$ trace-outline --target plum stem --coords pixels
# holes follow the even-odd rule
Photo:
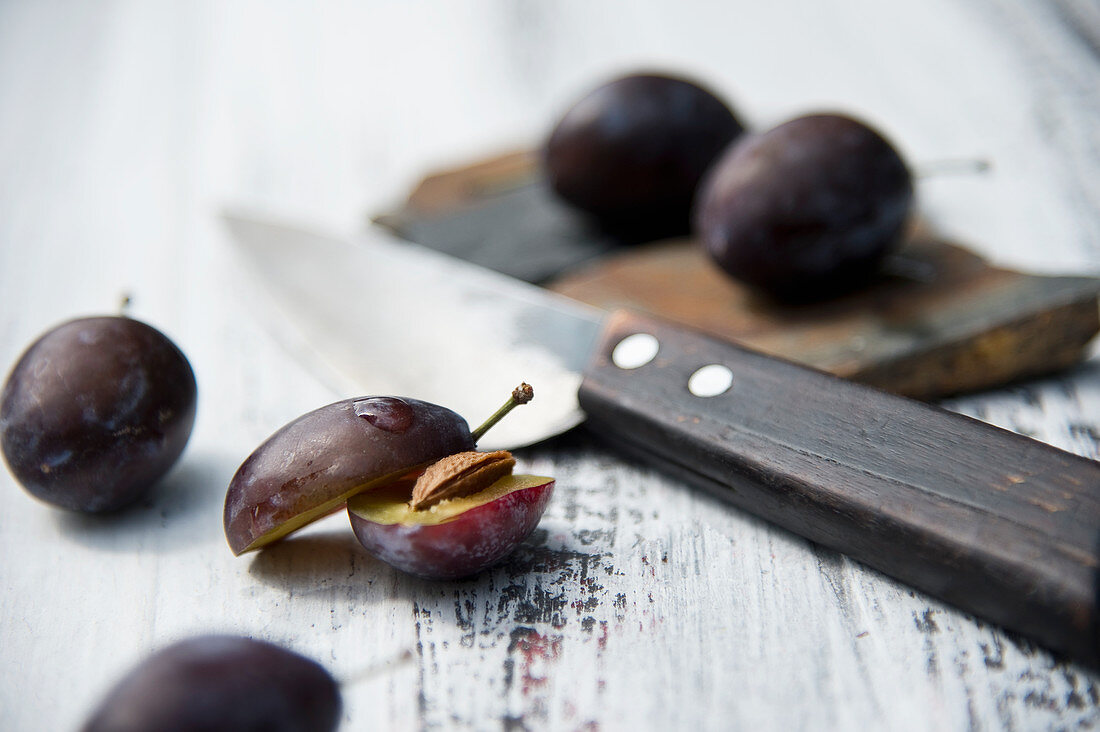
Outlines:
[[[515,407],[530,402],[534,395],[533,388],[525,383],[521,383],[512,393],[508,400],[476,429],[471,433],[475,444],[479,441],[484,434],[495,425]]]
[[[414,660],[416,654],[411,650],[405,650],[390,659],[372,664],[338,680],[339,685],[344,688],[393,672]]]
[[[953,174],[979,174],[989,172],[992,168],[992,162],[985,158],[947,158],[927,161],[917,166],[913,176],[920,179]]]

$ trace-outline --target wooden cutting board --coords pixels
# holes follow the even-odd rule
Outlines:
[[[397,210],[374,219],[407,239],[498,270],[605,309],[625,307],[683,323],[771,354],[910,397],[929,399],[998,386],[1062,369],[1084,358],[1087,344],[1100,329],[1100,278],[1040,276],[994,267],[975,254],[918,226],[900,251],[887,261],[880,276],[861,290],[824,302],[789,307],[761,299],[729,278],[688,237],[649,242],[623,241],[596,229],[582,216],[557,200],[539,175],[537,156],[528,151],[517,151],[426,177]]]

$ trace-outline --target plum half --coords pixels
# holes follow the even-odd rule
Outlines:
[[[330,732],[337,728],[342,706],[338,684],[318,663],[273,644],[235,636],[199,636],[170,645],[144,660],[114,686],[87,720],[82,732],[303,732]]]
[[[711,258],[734,278],[781,300],[809,300],[837,294],[865,281],[902,239],[912,206],[913,186],[909,169],[892,144],[870,126],[844,115],[817,114],[800,117],[760,134],[743,137],[722,156],[701,184],[694,212],[695,231]]]
[[[554,482],[551,478],[511,475],[516,461],[508,451],[478,452],[473,449],[480,437],[515,407],[533,399],[533,388],[522,383],[502,407],[471,433],[465,420],[447,408],[415,399],[391,397],[366,397],[338,402],[310,412],[282,428],[260,446],[237,471],[227,492],[224,520],[227,538],[234,554],[257,549],[347,504],[353,530],[362,545],[382,560],[406,572],[431,578],[455,578],[473,574],[503,558],[533,531],[551,498]]]
[[[472,575],[498,562],[514,550],[536,527],[552,496],[555,481],[550,478],[527,475],[509,475],[470,495],[448,499],[423,510],[415,510],[409,503],[413,480],[400,481],[380,489],[357,495],[348,501],[348,512],[352,528],[361,544],[374,555],[394,567],[411,574],[432,579],[454,579]]]
[[[564,114],[552,131],[543,149],[545,171],[552,190],[567,202],[591,215],[604,228],[641,241],[688,232],[690,207],[700,179],[724,148],[743,131],[743,126],[724,102],[694,81],[660,74],[633,74],[613,80],[588,93]]]
[[[224,507],[224,529],[234,555],[258,549],[342,507],[349,497],[365,490],[390,483],[447,455],[473,448],[474,439],[465,420],[450,409],[416,399],[381,396],[370,396],[340,401],[309,412],[280,429],[256,449],[239,468],[229,484]]]
[[[197,389],[195,377],[187,358],[166,336],[149,325],[127,317],[108,316],[75,319],[52,328],[31,345],[14,366],[0,396],[0,445],[15,479],[32,495],[56,506],[84,512],[114,511],[138,499],[176,463],[189,439],[196,414]]]

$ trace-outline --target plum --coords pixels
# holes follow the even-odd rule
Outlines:
[[[229,545],[236,555],[264,546],[339,508],[355,493],[392,482],[449,454],[473,448],[474,439],[465,420],[450,409],[411,398],[383,396],[368,396],[336,402],[307,413],[275,432],[246,459],[231,480],[224,506],[224,528]]]
[[[722,150],[743,131],[743,126],[724,102],[692,80],[657,74],[631,74],[602,85],[579,100],[554,127],[543,149],[544,167],[551,188],[564,200],[593,216],[605,228],[648,240],[688,232],[690,207],[700,179]]]
[[[782,300],[805,300],[837,294],[866,280],[902,239],[913,201],[912,175],[893,145],[865,123],[836,113],[802,116],[761,134],[743,137],[722,156],[701,184],[693,215],[696,234],[712,259],[734,278]]]
[[[420,511],[409,504],[414,481],[408,479],[354,497],[348,501],[348,513],[353,530],[361,544],[374,555],[394,567],[411,574],[432,579],[454,579],[472,575],[500,561],[533,531],[550,501],[555,483],[550,477],[507,475],[472,493],[447,499]]]
[[[311,660],[273,644],[235,636],[199,636],[170,645],[141,662],[110,691],[85,723],[84,732],[259,732],[330,732],[337,728],[342,707],[338,684],[325,669]]]
[[[92,512],[114,511],[139,499],[177,461],[189,438],[195,418],[197,391],[195,377],[187,358],[167,337],[149,325],[127,317],[106,316],[76,319],[59,325],[45,333],[23,353],[7,379],[0,400],[0,445],[12,473],[27,491],[43,501],[72,510]]]
[[[552,496],[553,479],[511,475],[516,460],[507,451],[477,452],[472,449],[481,436],[515,407],[533,399],[532,387],[523,383],[500,408],[472,433],[463,419],[447,408],[410,398],[368,397],[338,402],[309,413],[287,425],[258,448],[236,472],[227,494],[224,519],[229,546],[237,554],[261,547],[346,504],[354,533],[367,550],[399,569],[425,577],[444,578],[467,576],[500,560],[533,531]]]

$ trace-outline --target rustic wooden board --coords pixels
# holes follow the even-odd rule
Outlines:
[[[536,154],[518,151],[429,176],[415,188],[403,208],[375,219],[409,239],[547,287],[606,310],[625,307],[673,320],[772,354],[903,395],[927,399],[998,386],[1067,367],[1083,358],[1085,347],[1100,329],[1100,278],[1037,276],[994,267],[967,250],[916,228],[901,251],[887,261],[880,276],[863,289],[825,302],[790,306],[764,300],[729,278],[688,238],[648,243],[626,242],[596,228],[556,198],[539,177]]]

